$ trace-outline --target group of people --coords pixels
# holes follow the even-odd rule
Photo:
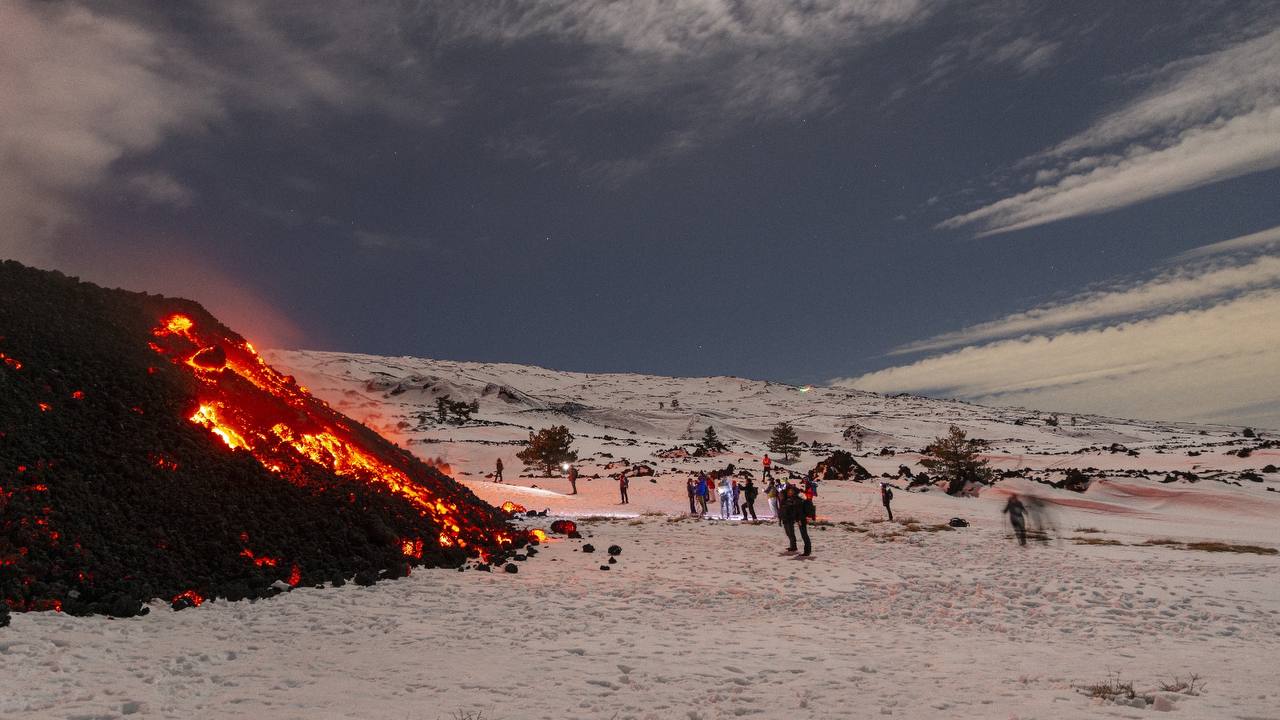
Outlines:
[[[763,467],[764,492],[774,519],[782,526],[788,540],[787,553],[797,552],[798,537],[803,543],[802,556],[812,555],[812,545],[807,528],[808,522],[816,517],[814,499],[817,494],[817,482],[810,472],[798,487],[791,479],[783,480],[773,477],[769,460],[765,455]],[[691,515],[706,517],[711,513],[709,507],[712,497],[718,498],[720,519],[735,519],[759,521],[755,506],[761,489],[750,475],[741,480],[733,475],[733,465],[724,470],[700,473],[687,479],[687,493]]]

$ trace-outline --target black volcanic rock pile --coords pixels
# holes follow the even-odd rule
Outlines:
[[[261,399],[298,426],[340,428],[344,438],[421,491],[451,507],[452,522],[425,511],[404,489],[357,478],[338,461],[324,465],[295,452],[284,469],[228,444],[191,418],[211,388],[245,398],[268,392],[221,368],[226,350],[250,346],[190,301],[96,287],[78,280],[6,262],[0,265],[0,603],[12,611],[59,609],[70,614],[134,615],[152,598],[163,598],[179,608],[213,598],[256,598],[277,592],[273,586],[401,577],[413,566],[459,567],[473,557],[496,563],[527,540],[502,515],[446,476],[315,399]],[[157,344],[156,327],[179,311],[219,338],[189,363]],[[472,541],[464,548],[446,538],[456,522]]]

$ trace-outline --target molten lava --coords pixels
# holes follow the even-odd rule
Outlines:
[[[481,548],[510,546],[515,539],[512,532],[494,523],[476,520],[459,511],[458,501],[439,495],[414,478],[409,459],[377,451],[361,440],[362,431],[295,382],[294,378],[277,372],[259,357],[252,345],[237,337],[220,336],[215,329],[206,333],[186,314],[171,315],[152,331],[151,348],[179,366],[187,368],[204,387],[190,421],[209,430],[232,450],[246,450],[266,468],[300,485],[306,482],[304,474],[295,470],[303,463],[315,463],[336,474],[380,486],[410,501],[437,529],[440,546],[461,548],[475,555]],[[405,556],[421,557],[421,540],[406,547]]]

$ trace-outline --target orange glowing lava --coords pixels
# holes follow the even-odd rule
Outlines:
[[[461,491],[443,487],[435,491],[414,478],[424,470],[402,451],[374,450],[381,439],[337,413],[297,384],[296,380],[271,368],[249,343],[225,330],[205,329],[188,315],[175,313],[153,329],[152,349],[192,374],[200,383],[199,405],[188,420],[218,436],[229,448],[246,450],[266,468],[290,481],[306,482],[299,467],[310,461],[340,476],[383,487],[407,500],[438,528],[440,546],[466,549],[471,555],[483,548],[513,544],[512,534],[501,531],[500,521],[491,517],[472,517],[460,511]],[[405,550],[405,556],[421,558],[421,540],[416,540]]]
[[[204,597],[194,590],[187,590],[175,596],[172,600],[173,603],[177,603],[182,600],[188,600],[192,606],[198,606],[202,605],[204,601]]]

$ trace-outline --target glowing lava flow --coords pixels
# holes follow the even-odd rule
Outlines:
[[[495,521],[476,520],[461,512],[457,502],[438,496],[411,476],[411,461],[388,452],[379,452],[358,439],[360,431],[293,380],[269,367],[243,339],[198,333],[196,324],[188,315],[171,315],[153,331],[152,349],[194,374],[205,389],[190,421],[213,432],[231,449],[248,451],[266,468],[291,480],[298,479],[291,470],[305,459],[343,476],[381,485],[407,499],[439,529],[438,543],[444,547],[456,547],[485,555],[485,549],[512,544],[513,533]],[[421,557],[421,541],[405,540],[404,556]]]

